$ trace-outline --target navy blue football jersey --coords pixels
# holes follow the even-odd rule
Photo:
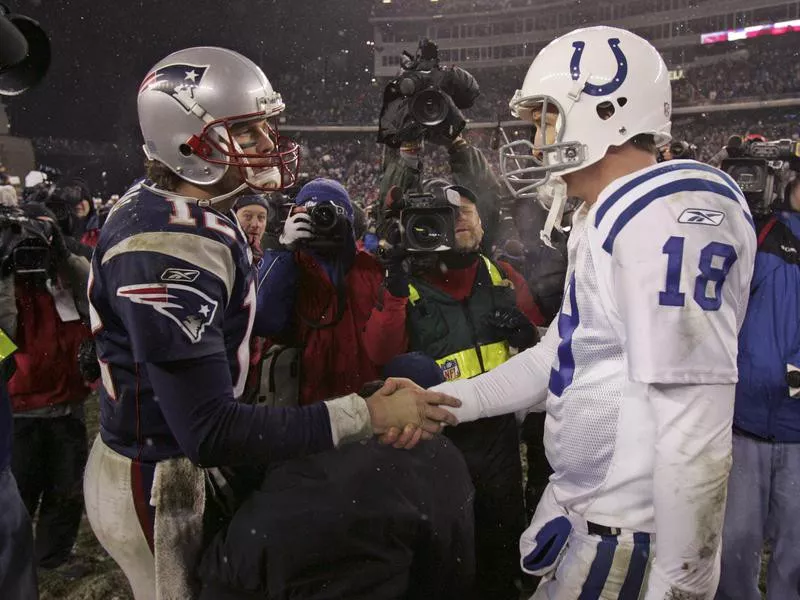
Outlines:
[[[168,363],[223,353],[227,357],[236,398],[243,392],[249,361],[249,341],[255,310],[255,289],[251,266],[252,254],[236,220],[210,208],[198,206],[195,200],[170,194],[143,181],[130,189],[115,206],[104,225],[93,257],[89,291],[92,325],[102,372],[101,405],[101,436],[108,445],[125,456],[151,462],[183,454],[163,416],[148,377],[147,363]]]

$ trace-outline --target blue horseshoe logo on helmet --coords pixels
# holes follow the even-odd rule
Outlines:
[[[611,94],[617,90],[624,82],[627,76],[628,66],[626,56],[619,47],[620,42],[619,38],[609,38],[608,43],[614,55],[617,65],[617,71],[612,81],[602,85],[596,85],[586,82],[582,91],[592,96],[602,96]],[[572,43],[574,50],[570,64],[570,69],[572,80],[577,81],[580,77],[580,65],[581,59],[585,46],[585,42],[581,41],[577,41]]]

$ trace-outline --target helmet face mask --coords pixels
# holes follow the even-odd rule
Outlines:
[[[667,68],[662,58],[649,42],[628,31],[612,27],[598,26],[575,30],[551,42],[534,59],[522,85],[509,103],[513,115],[534,126],[541,133],[532,140],[517,140],[500,147],[500,167],[503,178],[515,197],[536,197],[536,188],[546,183],[554,176],[563,176],[587,167],[601,160],[612,146],[620,146],[639,134],[652,134],[658,146],[670,141],[671,89]]]
[[[564,112],[556,100],[546,96],[533,96],[519,99],[519,90],[512,102],[514,114],[532,124],[534,128],[532,139],[521,139],[509,142],[500,148],[500,167],[501,173],[509,188],[516,197],[537,197],[536,189],[548,183],[553,176],[559,175],[567,169],[576,170],[585,160],[584,144],[576,141],[563,141],[564,131]]]
[[[197,47],[178,51],[165,58],[153,67],[140,87],[138,98],[140,124],[145,143],[144,150],[147,157],[163,164],[185,181],[200,186],[215,186],[234,168],[242,189],[248,187],[260,191],[274,191],[295,185],[299,168],[299,145],[290,138],[280,135],[276,118],[285,108],[283,101],[259,67],[246,57],[227,49],[212,47]]]
[[[217,119],[206,124],[198,136],[192,136],[187,143],[192,153],[211,164],[237,168],[243,181],[251,188],[260,191],[273,191],[290,187],[296,183],[299,166],[299,146],[294,140],[279,134],[277,122],[274,118],[267,118],[264,113],[252,113]],[[267,135],[273,148],[265,152],[259,152],[257,135]],[[241,139],[249,134],[253,139],[245,142]],[[252,129],[261,129],[260,133],[254,134]]]

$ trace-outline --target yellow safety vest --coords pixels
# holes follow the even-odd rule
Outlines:
[[[474,377],[492,369],[507,361],[510,357],[508,341],[499,341],[497,342],[480,345],[477,348],[473,346],[435,359],[442,370],[445,379],[449,381]],[[506,280],[495,264],[485,256],[480,255],[488,271],[492,286],[499,287],[513,287],[510,281]],[[416,305],[421,297],[419,291],[413,284],[409,284],[409,301],[412,306]],[[413,348],[411,350],[421,350]]]

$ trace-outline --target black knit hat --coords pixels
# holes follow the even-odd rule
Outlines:
[[[269,211],[268,201],[264,195],[256,194],[249,195],[245,195],[238,198],[234,206],[234,210],[236,211],[247,206],[256,205],[265,208],[265,210]]]

